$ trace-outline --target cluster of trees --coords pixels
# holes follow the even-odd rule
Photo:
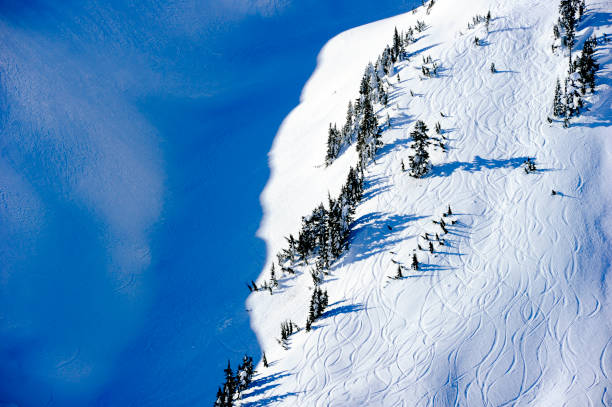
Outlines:
[[[315,286],[311,299],[308,316],[306,324],[306,330],[310,331],[312,325],[323,313],[325,309],[328,305],[328,297],[327,290],[322,290],[319,286]]]
[[[560,13],[559,23],[554,26],[554,37],[561,40],[561,44],[569,48],[569,62],[568,75],[565,79],[563,87],[559,78],[556,84],[552,108],[554,117],[564,118],[564,126],[568,125],[569,119],[580,114],[584,104],[583,98],[589,90],[592,94],[595,90],[595,76],[599,67],[594,56],[598,38],[594,36],[585,40],[582,51],[578,58],[572,59],[572,48],[575,42],[575,34],[577,23],[583,16],[585,9],[584,0],[562,0],[559,7]]]
[[[557,24],[554,25],[553,29],[553,33],[555,40],[560,40],[561,46],[568,47],[570,54],[570,60],[573,46],[575,45],[575,37],[577,24],[582,18],[586,9],[585,0],[561,0],[559,7],[560,16]],[[553,52],[558,47],[553,43]]]
[[[439,66],[431,57],[431,56],[426,57],[428,58],[423,57],[423,64],[421,67],[422,74],[427,77],[430,78],[433,76],[437,76]]]
[[[217,407],[230,407],[234,406],[234,402],[241,397],[241,394],[250,386],[254,372],[253,359],[249,356],[245,355],[242,362],[238,367],[235,374],[232,370],[228,360],[228,367],[224,370],[225,376],[225,382],[222,387],[218,389],[217,396],[214,406]]]
[[[284,342],[288,339],[290,335],[291,335],[299,330],[299,327],[294,323],[290,320],[282,323],[281,324],[281,341]]]
[[[315,262],[317,270],[324,270],[348,248],[348,239],[351,225],[355,210],[363,194],[363,175],[357,169],[351,168],[346,181],[341,190],[339,197],[335,199],[329,197],[327,209],[322,203],[309,215],[302,218],[302,225],[296,240],[291,234],[286,238],[288,246],[277,255],[278,261],[283,270],[290,270],[300,261],[307,265],[311,256],[316,256]]]
[[[358,142],[358,150],[361,144],[360,157],[360,165],[365,166],[373,157],[376,150],[381,144],[377,118],[374,112],[374,105],[379,104],[384,106],[388,105],[388,83],[387,76],[393,73],[393,67],[395,63],[407,59],[406,47],[415,41],[413,28],[409,28],[406,32],[399,32],[395,27],[392,44],[386,46],[382,53],[377,59],[375,64],[369,63],[366,67],[360,83],[359,97],[354,101],[349,101],[344,125],[339,129],[336,124],[330,124],[328,131],[327,150],[325,160],[326,165],[330,165],[345,149],[356,141]],[[425,29],[423,22],[414,28],[419,32]]]
[[[478,25],[485,22],[485,26],[488,33],[491,19],[491,14],[489,10],[486,15],[477,15],[473,16],[472,22],[467,24],[468,29],[472,29],[476,27]]]

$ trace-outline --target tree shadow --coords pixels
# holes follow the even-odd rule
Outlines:
[[[240,405],[243,407],[260,407],[267,406],[273,403],[279,402],[289,397],[297,396],[298,392],[290,392],[281,395],[277,395],[268,397],[258,400],[250,402],[244,402]],[[271,387],[277,387],[277,385]]]
[[[365,309],[364,305],[359,303],[360,304],[352,304],[342,305],[326,311],[321,315],[321,319],[329,318],[338,315],[352,313],[361,311]],[[346,300],[343,300],[338,303],[344,302]]]
[[[529,29],[533,28],[533,26],[530,26],[526,27],[510,27],[502,28],[495,30],[493,30],[489,31],[489,34],[501,33],[502,32],[521,31],[529,30]]]
[[[402,145],[407,146],[411,139],[409,138],[396,138],[393,142],[385,144],[385,145],[378,150],[377,154],[377,158],[381,158],[385,156],[393,151],[397,148]]]
[[[389,216],[387,213],[375,212],[363,216],[355,221],[351,235],[351,250],[347,258],[348,263],[362,260],[379,253],[385,251],[390,247],[399,243],[404,239],[398,237],[398,233],[406,229],[410,222],[418,221],[426,216],[405,215],[395,215]]]
[[[243,394],[241,406],[247,407],[255,407],[268,405],[272,402],[281,400],[287,397],[298,394],[296,393],[289,393],[282,395],[273,396],[249,402],[247,401],[279,386],[281,384],[274,383],[285,377],[289,376],[289,374],[284,372],[275,373],[267,376],[259,377],[252,381],[247,393]],[[260,374],[256,375],[260,376]]]
[[[459,170],[470,172],[476,172],[488,169],[510,168],[514,169],[520,167],[527,159],[527,157],[520,157],[508,159],[485,159],[476,155],[472,162],[461,162],[457,161],[438,165],[433,167],[432,171],[429,176],[450,176],[454,171]]]
[[[389,184],[380,185],[383,184],[384,178],[382,177],[369,177],[364,180],[364,184],[363,186],[364,192],[362,196],[361,202],[365,202],[369,200],[390,189]]]

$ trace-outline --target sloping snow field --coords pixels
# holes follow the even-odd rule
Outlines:
[[[300,105],[285,119],[270,153],[272,176],[262,196],[265,215],[260,231],[268,246],[268,264],[259,281],[268,280],[271,263],[285,243],[284,237],[299,230],[300,220],[330,193],[335,196],[357,158],[353,146],[327,169],[323,164],[329,122],[344,123],[347,102],[355,98],[366,63],[374,60],[391,40],[395,25],[401,31],[423,19],[428,27],[409,49],[411,60],[397,64],[388,108],[379,110],[380,123],[390,116],[392,127],[383,133],[384,146],[367,169],[364,198],[356,213],[349,251],[334,265],[323,286],[330,293],[329,308],[310,333],[302,330],[290,337],[288,350],[279,345],[280,323],[289,319],[304,327],[313,286],[308,268],[282,278],[273,296],[265,292],[252,293],[248,301],[253,326],[271,367],[259,365],[253,388],[243,396],[242,405],[343,406],[379,405],[392,406],[492,406],[515,405],[554,406],[612,406],[612,324],[610,263],[612,140],[611,44],[598,46],[597,55],[600,66],[596,94],[587,99],[588,110],[566,130],[558,121],[548,124],[556,79],[566,77],[567,55],[552,55],[552,27],[558,17],[558,1],[464,1],[438,0],[427,16],[425,8],[344,32],[330,41],[320,53],[318,67],[304,89]],[[448,139],[447,153],[438,149],[432,154],[433,174],[416,180],[400,170],[400,161],[408,162],[411,131],[416,120],[424,120],[431,131],[438,120]],[[580,25],[577,50],[588,35],[611,34],[612,2],[588,1],[586,15]],[[445,246],[436,247],[434,254],[416,249],[427,244],[422,235],[442,232],[437,222],[450,203],[454,213]],[[399,280],[391,279],[399,263],[409,267],[415,249],[423,268]],[[422,58],[430,55],[440,66],[440,77],[422,78]],[[491,10],[492,18],[489,34],[483,24],[467,29],[473,17]],[[527,175],[521,165],[530,156],[540,171]],[[489,68],[493,61],[499,71],[493,75]],[[474,46],[474,37],[482,38],[482,46]]]

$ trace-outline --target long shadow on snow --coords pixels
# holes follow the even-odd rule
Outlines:
[[[456,170],[461,170],[469,172],[476,172],[488,169],[513,168],[514,169],[519,167],[526,161],[528,157],[520,157],[508,159],[486,159],[476,155],[472,162],[461,162],[457,161],[434,166],[430,175],[431,176],[449,176]]]
[[[256,407],[268,405],[273,402],[280,401],[286,398],[298,394],[296,393],[289,393],[282,395],[278,395],[250,402],[247,400],[250,398],[255,397],[279,386],[281,384],[273,384],[283,378],[289,376],[289,374],[284,372],[280,372],[252,380],[249,393],[243,397],[243,401],[241,405],[245,407]]]
[[[384,180],[384,177],[369,177],[364,180],[364,184],[363,186],[364,192],[362,197],[362,201],[364,202],[369,200],[390,189],[388,184],[386,184],[381,186]]]
[[[332,317],[338,315],[351,313],[361,311],[365,309],[364,305],[359,303],[360,304],[352,304],[342,305],[328,310],[321,315],[321,319]],[[336,304],[346,301],[345,300],[337,302]],[[333,304],[329,307],[333,307],[335,304]]]
[[[346,261],[351,262],[363,260],[371,256],[382,252],[404,240],[403,238],[399,238],[397,234],[405,229],[410,222],[425,218],[425,216],[403,215],[397,215],[389,216],[387,213],[375,212],[363,216],[356,220],[354,224],[350,239],[352,256],[350,254]]]

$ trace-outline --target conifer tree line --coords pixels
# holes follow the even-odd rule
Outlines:
[[[564,127],[568,126],[570,118],[580,115],[581,111],[584,107],[584,97],[588,92],[595,93],[595,76],[599,67],[594,56],[598,40],[595,36],[585,39],[582,51],[577,58],[573,58],[573,47],[575,43],[575,34],[578,23],[582,18],[586,9],[584,0],[561,0],[559,7],[560,16],[558,22],[553,29],[555,40],[561,41],[559,46],[553,45],[553,52],[559,47],[567,47],[569,51],[568,75],[562,83],[558,78],[555,87],[552,110],[554,117],[564,118]]]
[[[224,369],[225,379],[223,386],[218,389],[216,399],[214,403],[214,407],[230,407],[234,406],[235,401],[240,399],[243,392],[250,386],[254,372],[253,359],[249,356],[245,355],[241,363],[234,374],[229,361],[226,369]]]
[[[374,109],[376,103],[386,107],[388,103],[388,81],[387,77],[393,70],[393,65],[397,62],[407,59],[406,47],[416,41],[414,35],[415,30],[421,32],[425,27],[423,22],[414,28],[410,27],[406,32],[400,32],[395,28],[391,45],[387,45],[381,54],[377,59],[375,64],[369,63],[366,67],[360,83],[359,97],[354,101],[349,101],[344,125],[339,129],[336,124],[330,124],[328,131],[327,150],[325,160],[327,166],[331,165],[336,158],[347,148],[356,141],[358,150],[360,154],[360,167],[362,168],[373,158],[376,151],[381,145],[378,123]]]
[[[328,197],[327,207],[322,203],[312,211],[311,215],[302,217],[302,224],[297,239],[292,235],[286,238],[288,246],[277,255],[278,262],[283,270],[291,270],[300,262],[305,265],[309,264],[311,257],[315,256],[315,264],[317,272],[328,269],[331,263],[341,255],[348,247],[348,239],[352,222],[356,207],[362,197],[363,191],[363,174],[355,168],[350,168],[346,182],[343,186],[339,196],[335,199]]]

